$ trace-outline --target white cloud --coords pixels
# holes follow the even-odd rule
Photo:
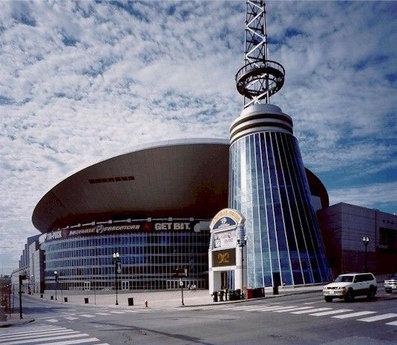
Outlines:
[[[343,202],[366,207],[372,208],[376,208],[386,204],[390,204],[397,205],[397,182],[389,182],[387,183],[377,183],[369,186],[365,186],[346,188],[334,189],[329,191],[331,205],[336,203]]]

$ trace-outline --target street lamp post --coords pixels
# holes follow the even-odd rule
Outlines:
[[[363,236],[362,239],[362,241],[365,247],[365,254],[364,269],[366,273],[368,271],[367,262],[367,248],[370,241],[370,238],[367,236]]]
[[[241,258],[242,276],[242,285],[241,289],[243,296],[244,294],[244,290],[243,292],[244,286],[244,248],[246,245],[247,241],[245,236],[241,236],[243,237],[237,239],[237,244],[241,249]]]
[[[115,265],[115,288],[116,298],[115,305],[118,305],[118,275],[120,268],[120,255],[118,252],[114,252],[112,256],[113,258],[113,262]]]
[[[57,271],[54,271],[55,287],[55,300],[57,300],[57,296],[58,282],[58,278],[59,276]]]

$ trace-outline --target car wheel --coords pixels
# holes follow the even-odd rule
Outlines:
[[[333,298],[329,296],[325,296],[324,298],[326,302],[332,302]]]
[[[354,295],[352,290],[348,290],[344,298],[346,302],[353,302],[354,299]]]
[[[376,291],[374,287],[372,285],[369,289],[369,291],[367,295],[367,299],[371,300],[374,299],[375,295],[376,295]]]

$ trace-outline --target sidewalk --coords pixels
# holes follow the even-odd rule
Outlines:
[[[26,316],[25,317],[24,319],[20,319],[18,313],[14,313],[10,316],[9,314],[6,321],[0,321],[0,328],[23,325],[35,321],[34,319]]]
[[[116,296],[114,292],[105,294],[92,291],[57,291],[57,302],[55,299],[55,293],[52,291],[48,291],[44,294],[43,299],[50,302],[66,304],[64,301],[65,296],[68,300],[67,304],[82,305],[114,307],[145,308],[145,301],[148,301],[148,307],[152,309],[165,309],[178,307],[182,307],[181,300],[181,290],[173,290],[171,291],[158,291],[154,292],[144,291],[122,292],[118,294],[118,306],[115,305]],[[194,291],[188,290],[184,290],[184,306],[189,307],[206,306],[223,304],[228,303],[242,303],[252,301],[257,299],[218,302],[214,302],[208,290],[198,290]],[[265,289],[265,296],[259,299],[275,298],[292,295],[309,293],[322,291],[322,285],[315,286],[295,287],[279,287],[279,295],[273,295],[273,291],[271,287]],[[128,298],[133,298],[134,306],[128,306]],[[41,299],[39,295],[33,295],[32,298]],[[85,305],[85,298],[88,298],[89,303]],[[53,295],[53,300],[50,299]]]

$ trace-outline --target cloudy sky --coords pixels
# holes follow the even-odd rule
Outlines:
[[[0,272],[8,273],[15,267],[27,236],[37,233],[30,221],[33,207],[49,189],[73,171],[109,157],[130,151],[138,144],[168,139],[201,137],[228,138],[228,126],[242,109],[242,99],[235,89],[234,74],[242,64],[245,11],[244,1],[131,1],[4,1],[0,1],[0,194]],[[329,192],[331,203],[343,201],[391,212],[397,212],[396,126],[397,94],[397,2],[312,2],[308,1],[290,2],[268,2],[268,24],[270,39],[270,57],[282,63],[286,69],[286,82],[283,90],[271,100],[294,118],[295,134],[299,140],[305,165],[321,177]]]

